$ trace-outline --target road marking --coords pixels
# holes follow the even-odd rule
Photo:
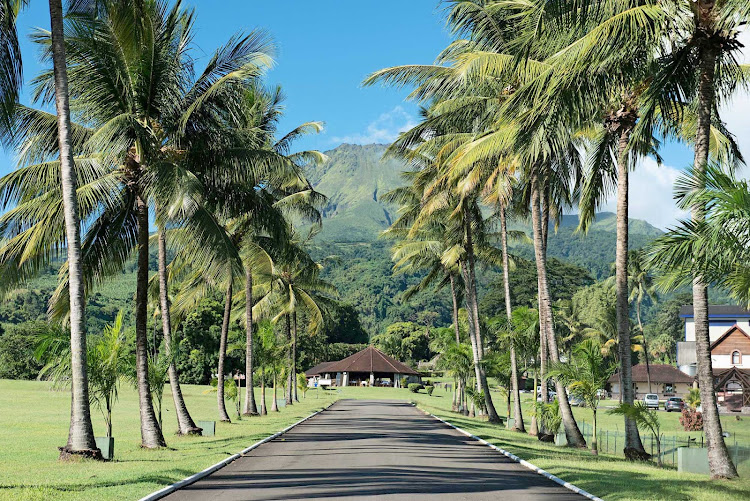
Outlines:
[[[603,501],[602,499],[574,485],[559,478],[505,450],[492,444],[487,441],[468,432],[428,412],[423,410],[426,414],[456,430],[501,453],[510,459],[535,472],[574,492],[594,501]]]

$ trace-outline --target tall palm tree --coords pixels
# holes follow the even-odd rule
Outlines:
[[[646,367],[649,392],[652,392],[648,345],[645,332],[643,325],[641,312],[643,302],[647,297],[653,301],[656,299],[653,279],[646,268],[645,263],[645,258],[642,252],[638,250],[631,250],[628,261],[628,277],[630,292],[629,301],[635,304],[636,318],[642,342],[644,359]]]
[[[310,332],[316,332],[322,327],[325,313],[324,305],[328,302],[325,294],[335,293],[335,287],[320,278],[320,267],[303,248],[315,232],[313,231],[300,241],[291,231],[291,239],[280,246],[278,255],[274,257],[275,264],[273,274],[268,292],[258,301],[257,306],[262,315],[273,315],[273,322],[283,321],[285,333],[287,337],[287,380],[285,397],[287,405],[292,405],[296,401],[297,357],[296,346],[298,334],[297,313],[302,310],[306,311]]]
[[[687,208],[699,203],[705,210],[701,220],[682,221],[680,225],[655,241],[649,248],[647,262],[651,268],[660,271],[659,285],[667,290],[686,285],[692,276],[699,276],[708,281],[726,287],[738,301],[750,306],[750,256],[748,252],[748,208],[750,204],[750,189],[747,182],[738,181],[731,175],[725,174],[719,166],[709,165],[704,168],[693,168],[677,182],[675,193],[681,207]],[[723,438],[720,434],[708,443],[712,476],[729,476],[735,468],[729,457]],[[699,378],[700,396],[704,415],[713,412],[716,408],[713,379],[706,385]],[[716,432],[716,425],[721,432],[721,422],[706,429],[706,435]],[[696,336],[696,349],[699,353],[699,341]],[[710,393],[708,403],[702,399]]]
[[[73,147],[80,160],[76,164],[82,183],[78,190],[79,213],[87,228],[82,247],[85,292],[121,269],[133,250],[138,249],[138,275],[136,297],[136,338],[143,446],[150,447],[164,446],[164,439],[151,406],[147,373],[146,306],[148,282],[148,235],[149,203],[167,206],[170,198],[163,194],[170,178],[187,165],[214,172],[201,178],[202,183],[219,182],[230,172],[241,174],[238,164],[250,154],[249,147],[238,146],[240,131],[227,126],[231,113],[218,112],[241,102],[241,98],[269,60],[270,43],[262,32],[233,39],[212,58],[200,76],[193,75],[189,55],[193,15],[178,2],[169,8],[162,2],[139,4],[136,9],[117,3],[103,5],[97,15],[76,17],[76,23],[71,23],[68,66],[71,100],[84,125],[72,124]],[[21,184],[29,195],[15,214],[5,214],[5,222],[34,210],[32,230],[16,234],[15,253],[6,246],[5,264],[17,266],[16,279],[35,274],[42,263],[51,261],[61,226],[55,211],[38,211],[59,186],[39,174],[58,167],[44,162],[49,155],[50,137],[57,138],[50,126],[50,115],[23,108],[18,117],[25,124],[18,140],[26,146],[22,160],[30,166],[4,179],[5,191]],[[55,295],[55,312],[67,312],[70,279],[65,276]],[[53,75],[47,71],[36,80],[39,99],[52,99]],[[31,235],[44,238],[44,247],[26,254],[35,256],[32,261],[19,259],[27,245],[36,245]],[[202,210],[195,196],[183,206],[198,214]],[[99,44],[100,36],[109,37],[111,44]],[[203,231],[216,233],[215,226]],[[44,43],[46,34],[38,37]]]
[[[487,198],[489,202],[495,203],[498,209],[498,217],[500,225],[504,294],[507,324],[512,333],[512,309],[509,271],[511,263],[508,247],[509,232],[507,226],[507,210],[513,197],[512,190],[514,179],[510,170],[506,169],[496,173],[486,187],[485,191],[489,192]],[[517,358],[515,336],[510,338],[510,381],[512,396],[514,404],[514,431],[526,432],[523,420],[518,374],[518,363]],[[527,238],[524,232],[523,237]]]
[[[98,456],[91,422],[88,392],[88,382],[86,361],[85,296],[82,277],[80,222],[78,216],[77,190],[78,186],[70,137],[71,123],[62,3],[61,0],[49,0],[53,64],[58,144],[60,163],[60,182],[62,195],[67,249],[68,274],[70,283],[69,306],[70,314],[72,387],[71,420],[67,445],[61,449],[61,456],[71,453],[78,454],[86,450],[85,455]],[[10,2],[2,2],[7,9]]]
[[[456,267],[450,267],[443,262],[443,257],[448,248],[448,244],[444,239],[446,228],[444,220],[437,214],[432,214],[428,223],[422,223],[422,228],[415,232],[413,226],[416,219],[420,217],[424,178],[419,176],[419,171],[401,173],[404,179],[411,182],[409,185],[397,188],[383,195],[382,200],[399,205],[399,216],[383,234],[384,237],[397,240],[392,249],[393,268],[395,272],[409,272],[421,270],[429,270],[419,284],[411,287],[404,293],[404,300],[407,301],[417,293],[436,283],[438,290],[449,284],[452,303],[452,322],[456,343],[460,343],[460,333],[458,317],[459,304],[462,302],[463,292]]]

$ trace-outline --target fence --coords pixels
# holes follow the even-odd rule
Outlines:
[[[685,436],[661,435],[661,458],[663,464],[677,467],[677,447],[704,447],[704,436],[702,432],[695,432]],[[605,454],[624,456],[624,451],[625,436],[624,432],[598,429],[597,434],[598,449],[600,453]],[[750,474],[750,445],[738,443],[735,435],[731,440],[724,439],[734,463],[738,469]],[[657,451],[657,444],[652,434],[641,432],[641,440],[646,451],[656,459]],[[584,421],[581,424],[581,431],[587,443],[591,444],[593,429],[591,424]]]

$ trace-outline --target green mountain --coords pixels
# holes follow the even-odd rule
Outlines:
[[[382,158],[387,146],[378,144],[366,145],[344,144],[326,152],[330,160],[309,173],[309,178],[317,190],[329,196],[329,201],[324,210],[323,229],[316,241],[323,243],[346,242],[373,242],[382,230],[386,229],[394,218],[397,208],[383,202],[380,198],[382,194],[403,184],[400,173],[408,167],[398,160]],[[575,232],[578,222],[578,215],[564,215],[558,229],[550,228],[549,254],[588,269],[594,277],[599,278],[609,275],[610,263],[614,262],[616,221],[615,214],[607,212],[597,214],[595,222],[586,235]],[[631,248],[640,248],[661,234],[661,230],[642,220],[632,219],[629,224]],[[529,245],[515,245],[512,251],[526,258],[534,256]],[[514,228],[530,232],[530,224],[521,221],[513,224]]]
[[[383,145],[343,145],[326,152],[330,160],[307,174],[318,191],[328,195],[329,201],[324,210],[323,230],[317,235],[312,252],[315,258],[327,263],[323,273],[325,278],[337,286],[340,300],[350,305],[358,312],[362,325],[370,335],[380,334],[393,322],[412,321],[428,325],[444,325],[450,322],[450,298],[447,291],[424,291],[407,301],[402,300],[404,291],[419,281],[420,275],[393,275],[390,257],[390,242],[378,239],[380,232],[387,228],[396,215],[397,208],[382,202],[382,194],[405,183],[399,174],[408,168],[402,161],[382,158],[387,147]],[[615,256],[615,214],[600,213],[587,234],[576,233],[579,218],[575,215],[564,215],[557,229],[550,227],[549,248],[550,259],[550,272],[553,277],[556,298],[570,297],[579,288],[608,275]],[[527,244],[511,245],[512,252],[520,258],[518,268],[513,275],[514,304],[534,304],[536,282],[532,247]],[[497,314],[500,296],[495,293],[501,278],[497,270],[482,268],[479,274],[479,286],[483,312],[489,315]],[[663,232],[644,221],[633,219],[630,223],[630,243],[632,248],[641,248]],[[517,220],[512,226],[530,233],[529,223]]]
[[[330,161],[307,173],[314,188],[328,196],[328,204],[324,210],[325,219],[323,229],[318,238],[322,241],[349,242],[368,242],[374,240],[382,230],[388,227],[394,218],[396,208],[384,203],[380,199],[383,193],[403,184],[399,173],[405,170],[405,164],[397,160],[382,158],[387,146],[375,144],[363,145],[342,144],[338,147],[325,152]]]

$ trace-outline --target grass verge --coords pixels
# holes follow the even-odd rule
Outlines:
[[[217,423],[216,435],[212,437],[179,437],[172,434],[177,427],[169,387],[165,389],[163,419],[168,449],[146,450],[140,447],[140,430],[136,392],[125,386],[121,388],[119,401],[114,410],[115,461],[105,463],[86,461],[82,464],[59,462],[57,447],[65,444],[69,417],[69,392],[52,390],[45,382],[0,380],[0,453],[0,500],[134,500],[204,469],[311,414],[336,399],[336,393],[310,395],[300,403],[267,416],[244,418],[231,424]],[[189,408],[195,420],[216,420],[216,393],[203,394],[207,387],[183,385],[183,391]],[[95,433],[98,437],[104,433],[103,421],[98,413],[93,414]],[[266,397],[270,407],[270,391]]]

